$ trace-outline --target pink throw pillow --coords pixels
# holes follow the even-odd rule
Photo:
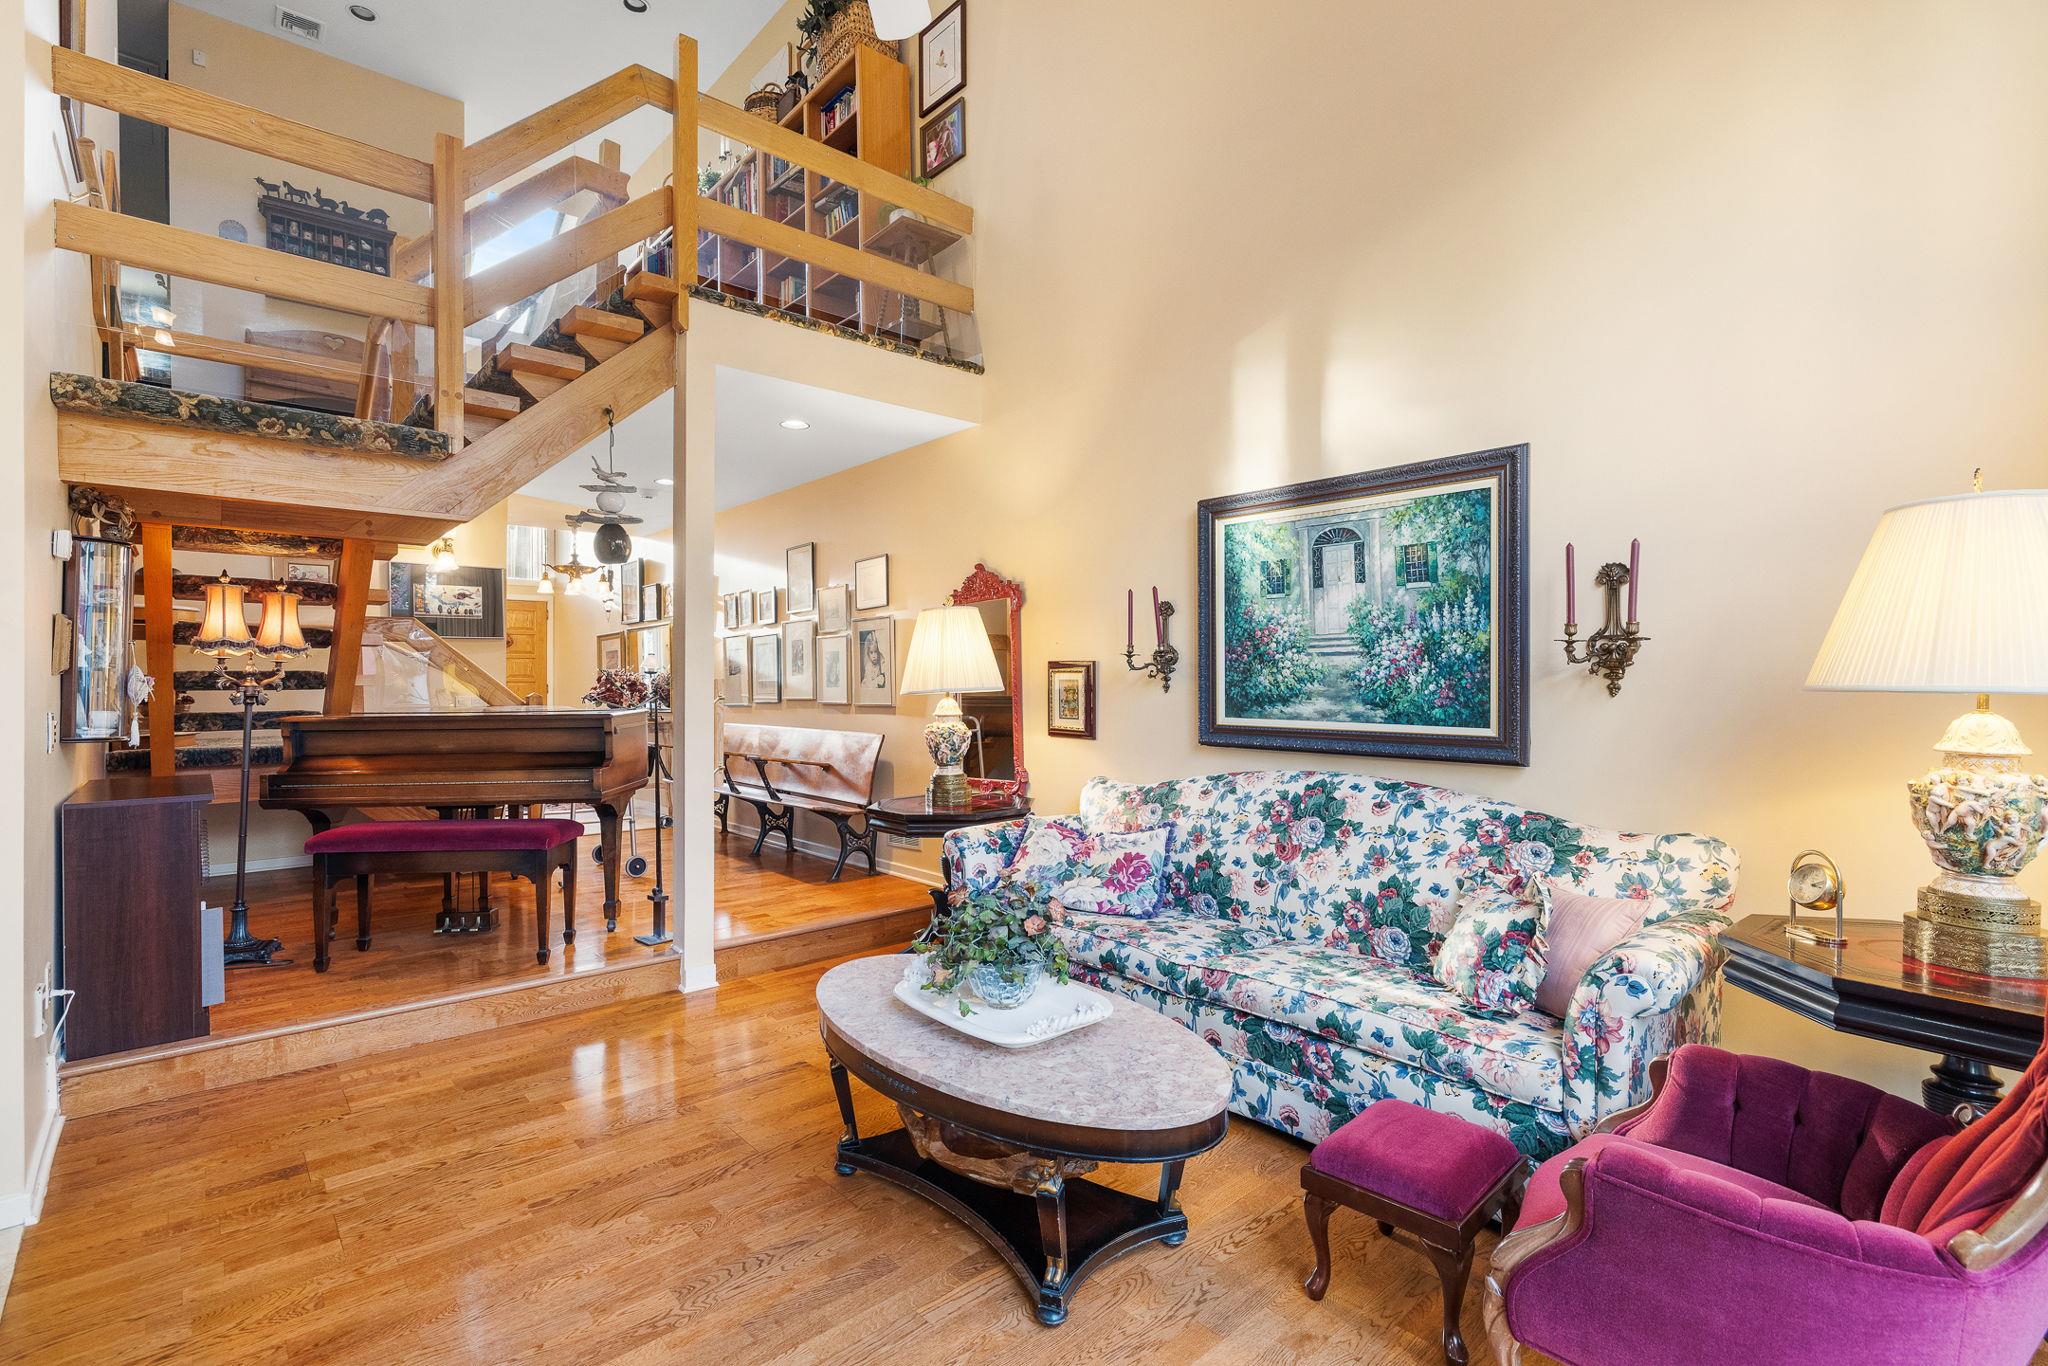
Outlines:
[[[1652,904],[1642,900],[1597,898],[1583,895],[1553,883],[1549,889],[1550,912],[1546,934],[1545,974],[1535,993],[1536,1007],[1554,1015],[1564,1016],[1572,994],[1587,971],[1641,927]]]

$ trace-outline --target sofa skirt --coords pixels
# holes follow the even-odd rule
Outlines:
[[[1115,974],[1075,964],[1071,974],[1078,980],[1121,995],[1167,1016],[1203,1037],[1233,1068],[1232,1112],[1311,1142],[1318,1142],[1376,1100],[1398,1098],[1487,1127],[1508,1137],[1525,1156],[1541,1162],[1572,1142],[1562,1112],[1496,1096],[1468,1082],[1453,1079],[1285,1024],[1173,993]]]

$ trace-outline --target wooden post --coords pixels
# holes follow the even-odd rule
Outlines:
[[[437,428],[448,436],[455,449],[461,448],[465,426],[463,391],[465,386],[463,325],[466,302],[466,236],[461,139],[442,132],[435,137],[433,189],[432,258],[434,284],[435,372],[435,411]],[[404,420],[394,411],[393,421]]]
[[[155,682],[149,717],[150,769],[152,776],[169,776],[175,772],[176,729],[172,527],[167,523],[148,522],[141,526],[145,628],[146,670]]]
[[[360,652],[365,628],[371,571],[375,558],[373,541],[349,537],[343,541],[337,574],[339,592],[329,653],[327,683],[323,711],[330,716],[352,713],[360,667]]]
[[[678,291],[671,323],[678,333],[688,330],[689,290],[696,280],[697,230],[698,61],[696,41],[687,35],[678,35],[672,141],[673,254]],[[678,344],[676,362],[679,396],[684,362],[683,347]],[[678,461],[682,454],[683,435],[679,427],[676,436]],[[681,465],[677,465],[677,487],[681,487]]]

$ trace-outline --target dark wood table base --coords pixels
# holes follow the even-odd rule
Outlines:
[[[1093,1270],[1152,1241],[1179,1247],[1186,1239],[1190,1225],[1176,1198],[1186,1160],[1163,1162],[1157,1199],[1143,1199],[1083,1178],[1059,1176],[1057,1155],[1046,1154],[1047,1178],[1029,1195],[982,1183],[920,1156],[907,1130],[898,1129],[867,1139],[858,1135],[847,1069],[835,1057],[830,1069],[845,1131],[837,1148],[835,1168],[844,1177],[866,1170],[931,1201],[976,1232],[1003,1257],[1034,1300],[1037,1317],[1049,1327],[1065,1322],[1076,1288]]]

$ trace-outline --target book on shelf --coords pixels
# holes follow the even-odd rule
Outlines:
[[[856,112],[856,97],[854,87],[849,85],[839,92],[820,109],[820,134],[828,134],[847,120]]]

